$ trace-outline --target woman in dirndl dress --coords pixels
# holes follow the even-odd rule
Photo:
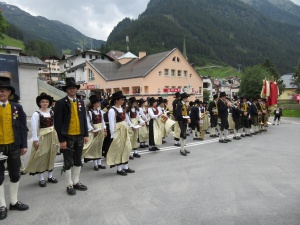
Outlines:
[[[48,171],[48,183],[58,183],[57,179],[53,176],[52,172],[54,168],[55,159],[57,154],[59,141],[53,124],[54,120],[53,119],[54,115],[53,111],[49,108],[52,104],[52,97],[44,93],[36,98],[36,102],[39,108],[40,109],[34,112],[31,118],[32,137],[33,143],[30,158],[26,168],[25,172],[31,175],[39,174],[39,187],[46,187],[46,182],[44,176],[44,172]]]
[[[146,125],[147,126],[143,126],[138,130],[139,136],[140,149],[141,148],[145,148],[149,147],[146,143],[148,140],[149,142],[149,129],[147,125],[149,121],[148,116],[148,111],[146,107],[145,108],[146,103],[146,99],[145,101],[142,97],[138,102],[139,106],[139,113],[141,117],[141,118]]]
[[[129,130],[130,128],[125,121],[125,114],[124,110],[122,106],[124,103],[125,96],[123,95],[122,91],[118,91],[112,95],[111,103],[111,107],[108,113],[108,119],[110,128],[111,138],[109,149],[107,153],[107,165],[112,167],[117,166],[117,175],[127,176],[128,173],[134,173],[135,171],[129,168],[128,164],[130,153],[132,148],[130,140]]]
[[[136,98],[134,97],[132,97],[128,99],[128,105],[126,108],[126,121],[130,128],[130,139],[132,147],[133,153],[133,157],[138,158],[142,157],[140,156],[142,155],[138,154],[137,148],[138,134],[138,129],[136,127],[140,122],[141,126],[145,126],[145,122],[142,120],[140,116]]]
[[[149,99],[149,101],[148,114],[150,118],[149,125],[149,151],[153,151],[160,150],[157,146],[162,144],[162,130],[160,126],[159,120],[161,119],[162,113],[158,111],[157,106],[157,100],[153,97]]]
[[[102,151],[103,143],[104,139],[107,134],[106,131],[106,127],[103,114],[100,108],[100,99],[95,95],[93,95],[89,97],[90,103],[88,107],[87,116],[87,121],[89,132],[89,139],[88,143],[85,144],[83,149],[82,158],[84,158],[84,162],[89,162],[87,161],[93,160],[94,164],[94,170],[97,171],[100,169],[106,169],[106,167],[102,165],[101,166]]]

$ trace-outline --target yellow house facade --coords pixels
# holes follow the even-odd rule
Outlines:
[[[86,68],[87,84],[85,87],[89,92],[94,93],[100,96],[106,93],[111,94],[121,89],[126,96],[135,96],[139,98],[155,97],[162,96],[172,102],[175,91],[185,92],[191,95],[190,99],[194,101],[197,97],[202,100],[203,96],[203,80],[194,69],[179,50],[176,48],[172,50],[151,55],[148,55],[144,52],[140,52],[139,57],[131,57],[127,59],[123,57],[120,61],[111,62],[98,59],[87,62]]]

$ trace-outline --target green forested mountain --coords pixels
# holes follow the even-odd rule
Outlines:
[[[3,2],[0,2],[0,8],[2,9],[2,13],[7,22],[18,28],[22,30],[25,42],[31,40],[42,40],[50,42],[57,50],[61,54],[62,50],[73,50],[84,46],[87,48],[91,48],[91,42],[94,48],[100,48],[104,41],[93,39],[88,37],[84,35],[74,28],[68,25],[62,23],[58,21],[50,20],[40,16],[33,16],[17,7],[17,6],[7,4]]]
[[[240,0],[248,4],[253,8],[264,15],[276,21],[290,24],[300,26],[300,6],[296,4],[289,0]]]
[[[120,22],[111,33],[107,41],[107,48],[125,51],[126,47],[125,38],[127,34],[130,38],[130,51],[137,53],[141,50],[145,50],[149,53],[153,53],[164,50],[179,47],[182,51],[183,41],[183,37],[186,36],[187,52],[190,61],[200,66],[209,62],[223,62],[234,67],[241,63],[244,67],[260,63],[267,57],[274,62],[282,73],[292,71],[297,62],[300,57],[300,48],[295,46],[300,46],[300,26],[285,23],[276,21],[258,11],[248,4],[238,0],[150,0],[146,9],[137,20],[131,20],[127,18]]]

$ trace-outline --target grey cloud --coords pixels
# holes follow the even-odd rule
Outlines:
[[[46,1],[36,0],[8,0],[8,4],[16,5],[22,9],[36,16],[39,15],[52,20],[58,20],[61,22],[72,26],[84,34],[91,37],[98,39],[106,40],[113,28],[119,22],[126,17],[135,18],[145,10],[149,0],[109,0],[111,1],[103,0],[66,0],[63,1],[59,0]]]

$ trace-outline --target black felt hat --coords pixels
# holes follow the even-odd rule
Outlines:
[[[180,96],[180,92],[176,92],[174,98],[179,98]]]
[[[182,99],[190,97],[191,96],[186,93],[182,93],[181,95],[180,93],[180,98]]]
[[[145,104],[146,100],[142,98],[138,100],[138,103],[140,107],[144,102]]]
[[[66,88],[76,87],[74,88],[80,89],[80,85],[76,84],[76,82],[74,78],[72,77],[67,77],[66,80],[66,85],[62,86],[62,90],[65,91],[68,89]]]
[[[127,100],[132,103],[137,102],[137,99],[135,97],[131,97]]]
[[[12,85],[11,87],[11,73],[7,71],[0,71],[0,88],[6,88],[10,90],[11,91],[11,95],[13,95],[15,93],[15,89]]]
[[[37,95],[36,102],[37,105],[40,109],[41,107],[40,103],[42,99],[43,100],[48,100],[49,102],[49,106],[48,106],[49,108],[52,104],[53,99],[52,96],[48,95],[45,93],[41,93],[38,97]]]
[[[220,92],[220,96],[219,94],[220,98],[222,97],[226,97],[226,93],[224,92]]]
[[[118,91],[114,93],[113,92],[112,97],[113,102],[114,100],[118,100],[122,98],[126,98],[127,97],[123,95],[122,91]]]
[[[98,95],[91,95],[89,98],[89,100],[91,104],[94,104],[101,101],[100,100],[97,96]]]
[[[218,94],[214,94],[216,95],[213,95],[213,100],[217,99],[218,98]]]
[[[148,101],[150,106],[155,102],[158,102],[156,101],[158,100],[153,97],[151,97]]]

